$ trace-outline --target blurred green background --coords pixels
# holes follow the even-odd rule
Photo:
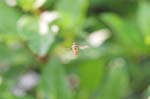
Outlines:
[[[147,0],[0,0],[0,99],[150,99],[150,2]],[[79,54],[77,58],[72,54],[71,47],[73,42],[75,42],[83,47],[89,46],[89,48],[83,50],[79,50]]]

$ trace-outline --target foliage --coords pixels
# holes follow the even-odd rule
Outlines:
[[[150,2],[147,0],[1,0],[0,3],[0,77],[0,99],[149,99],[150,97],[150,27],[149,29],[150,23]],[[90,47],[84,50],[79,50],[78,58],[73,56],[70,48],[73,42],[76,42],[80,45],[87,45]]]

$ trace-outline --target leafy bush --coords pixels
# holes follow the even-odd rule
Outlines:
[[[0,77],[0,99],[149,99],[150,97],[150,29],[150,2],[147,0],[1,0],[0,3]],[[71,47],[73,42],[75,42],[83,48],[88,48],[84,50],[79,50],[78,56],[76,57],[72,54]]]

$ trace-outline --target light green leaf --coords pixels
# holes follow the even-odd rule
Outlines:
[[[32,11],[36,10],[44,4],[46,0],[15,0],[17,1],[17,5],[23,9],[25,11]]]
[[[105,72],[104,61],[103,59],[99,60],[101,59],[93,59],[91,60],[86,60],[86,61],[81,63],[80,66],[79,70],[80,68],[79,74],[80,72],[80,81],[81,85],[80,83],[81,91],[80,89],[79,99],[84,98],[82,99],[86,99],[90,98],[90,96],[96,92],[98,88],[102,82],[101,82],[104,76]]]
[[[148,85],[148,86],[144,93],[143,98],[144,99],[149,99],[150,97],[150,85]]]
[[[121,99],[125,96],[127,95],[127,89],[129,92],[129,80],[127,72],[127,67],[126,69],[125,64],[122,64],[125,62],[120,62],[124,60],[119,59],[116,59],[110,66],[111,66],[110,69],[108,76],[108,77],[105,84],[103,86],[105,87],[103,87],[104,89],[102,90],[102,94],[100,98],[101,99]],[[121,63],[117,62],[118,61],[121,61],[119,62]],[[116,61],[117,63],[116,65]]]
[[[138,18],[138,20],[139,26],[145,38],[145,44],[150,46],[150,27],[149,29],[150,23],[150,12],[149,14],[150,8],[150,3],[145,1],[146,2],[140,2],[137,16]]]
[[[3,3],[0,3],[0,20],[1,24],[0,25],[0,33],[17,33],[16,27],[16,23],[20,16],[21,15],[20,12],[13,8],[11,8],[7,6]]]
[[[42,78],[41,82],[42,86],[41,84],[43,90],[45,94],[44,93],[45,98],[50,99],[71,99],[71,89],[70,91],[68,80],[63,67],[60,63],[61,62],[57,59],[52,59],[51,61],[47,63],[45,68],[44,69],[42,73]]]
[[[137,30],[139,30],[135,23],[134,23],[122,18],[115,14],[109,13],[105,14],[104,13],[101,17],[104,22],[106,22],[106,24],[108,24],[115,34],[114,34],[119,42],[120,42],[127,47],[124,48],[130,52],[132,51],[132,53],[137,53],[135,54],[140,53],[148,53],[148,50],[144,43],[144,39],[142,33],[139,31]],[[131,49],[126,49],[126,48],[130,48]]]
[[[48,33],[44,34],[44,35],[39,32],[39,18],[34,16],[25,16],[21,18],[18,23],[18,32],[21,38],[26,41],[28,46],[33,52],[34,53],[40,56],[45,56],[47,53],[49,49],[49,48],[53,42],[54,40],[54,36],[50,30]]]
[[[138,15],[138,19],[140,28],[141,28],[143,33],[148,35],[149,34],[150,36],[150,27],[149,29],[150,23],[150,15],[149,10],[150,12],[150,6],[149,2],[142,2],[139,4]]]
[[[88,5],[88,0],[59,0],[58,4],[57,2],[56,8],[60,14],[61,18],[61,25],[64,26],[62,27],[66,29],[66,28],[70,29],[74,29],[74,28],[78,27],[78,28],[83,24],[87,9]]]

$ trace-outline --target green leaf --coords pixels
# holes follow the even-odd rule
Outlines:
[[[45,2],[47,0],[16,0],[18,6],[22,8],[24,11],[28,11],[33,12],[38,11],[38,8],[42,6]]]
[[[56,8],[60,14],[61,18],[60,21],[63,28],[68,29],[73,29],[78,27],[79,29],[82,24],[83,24],[85,17],[88,5],[88,0],[59,0],[59,1],[56,6]]]
[[[150,97],[150,84],[147,89],[145,91],[143,97],[143,99],[149,99]]]
[[[127,69],[124,63],[123,65],[123,62],[121,62],[122,61],[124,60],[117,59],[115,60],[114,60],[110,66],[111,66],[110,69],[110,70],[108,74],[108,78],[106,79],[106,83],[103,85],[104,87],[102,91],[102,95],[101,95],[100,99],[121,99],[125,96],[127,95],[127,89],[129,92],[129,79],[127,73]],[[118,61],[119,61],[121,61],[120,62],[121,63],[117,62]],[[116,62],[118,63],[116,65]]]
[[[137,27],[136,24],[127,20],[122,18],[115,14],[109,13],[105,14],[104,13],[101,17],[102,20],[108,24],[115,34],[114,34],[119,42],[120,42],[127,47],[124,48],[129,51],[128,52],[136,53],[136,54],[140,53],[144,54],[142,53],[146,54],[144,53],[149,53],[147,48],[144,43],[144,39],[142,34]]]
[[[44,99],[46,98],[49,99],[70,99],[71,97],[71,89],[70,91],[68,80],[63,67],[60,63],[61,62],[57,59],[52,59],[51,61],[47,63],[45,68],[44,69],[42,73],[41,85],[44,92],[44,97],[45,95]]]
[[[103,77],[104,77],[106,67],[105,69],[104,65],[105,67],[104,62],[104,60],[103,59],[99,60],[101,59],[93,59],[91,60],[87,60],[81,63],[80,66],[79,70],[80,76],[80,81],[81,85],[80,83],[81,88],[79,96],[79,99],[82,99],[80,98],[86,99],[90,98],[91,95],[98,90],[98,88],[102,82]]]
[[[150,3],[145,1],[146,2],[142,1],[144,2],[140,2],[137,16],[138,18],[138,20],[139,26],[145,38],[145,44],[149,46],[150,46],[150,27],[149,29],[150,23],[150,12],[149,14],[150,8]]]
[[[39,32],[39,18],[35,16],[25,16],[21,18],[18,23],[18,32],[21,38],[26,41],[28,46],[33,52],[34,53],[40,56],[45,56],[47,53],[49,49],[49,48],[53,42],[54,40],[54,36],[50,30],[48,33],[44,34],[44,35]]]
[[[19,5],[23,10],[28,11],[33,10],[33,5],[35,1],[36,0],[15,0],[17,1],[17,5]]]
[[[0,28],[0,33],[17,33],[16,26],[17,20],[19,19],[21,14],[20,13],[20,12],[13,8],[11,8],[7,6],[3,3],[0,3],[0,23],[1,21]]]
[[[139,5],[138,13],[138,17],[139,25],[142,30],[143,33],[146,34],[150,34],[150,27],[149,29],[150,21],[150,13],[148,13],[150,9],[150,3],[148,2],[141,2]]]

